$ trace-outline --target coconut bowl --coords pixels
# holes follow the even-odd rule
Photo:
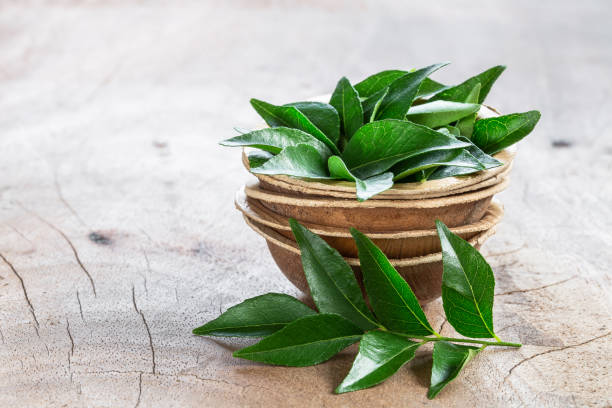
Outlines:
[[[362,231],[386,233],[413,230],[435,229],[435,220],[439,219],[450,227],[472,224],[482,219],[489,206],[494,195],[504,190],[508,184],[508,179],[504,178],[498,183],[482,189],[445,197],[410,200],[368,200],[362,203],[354,199],[338,199],[318,197],[299,197],[263,190],[256,181],[245,186],[245,192],[248,198],[259,202],[270,211],[287,218],[294,218],[301,222],[324,226],[348,229],[354,227]]]
[[[389,259],[392,265],[410,286],[421,304],[425,304],[438,298],[441,294],[442,274],[443,270],[442,261],[442,254],[439,252],[434,254],[418,257],[398,259]],[[300,251],[296,243],[270,228],[244,216],[246,223],[256,232],[265,238],[270,252],[278,267],[290,282],[304,293],[309,295],[309,290],[300,259]],[[495,233],[495,227],[480,233],[469,240],[470,244],[479,249],[486,240]],[[354,271],[361,285],[361,272],[358,258],[344,258]]]
[[[387,233],[371,233],[367,230],[363,230],[386,255],[391,258],[408,258],[432,254],[441,250],[440,243],[436,229],[415,230]],[[247,198],[243,188],[236,193],[235,202],[236,207],[247,218],[257,224],[271,228],[276,232],[292,241],[295,241],[290,227],[288,218],[277,214],[269,210],[256,200]],[[331,227],[308,223],[303,223],[307,228],[318,235],[345,257],[358,257],[358,252],[355,243],[348,229],[344,228]],[[493,201],[490,205],[482,219],[472,224],[452,228],[451,230],[462,238],[468,240],[489,229],[496,225],[503,216],[503,208],[501,203]]]

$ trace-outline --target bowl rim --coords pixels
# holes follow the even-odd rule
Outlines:
[[[280,223],[280,219],[288,220],[289,218],[273,212],[254,199],[249,202],[243,187],[236,192],[234,203],[236,208],[246,217],[258,223],[276,230],[292,231],[289,224]],[[504,213],[503,206],[500,201],[494,199],[489,206],[482,219],[474,223],[450,228],[453,233],[460,234],[464,234],[474,232],[480,232],[491,228],[499,223],[503,217]],[[382,233],[378,232],[367,233],[368,237],[375,239],[397,239],[427,237],[438,235],[436,229],[426,229],[422,230],[410,230],[406,231]],[[318,235],[330,237],[351,238],[350,232],[345,228],[321,225],[317,224],[304,222],[302,224]]]
[[[419,200],[368,200],[361,202],[355,199],[343,199],[320,197],[300,197],[274,192],[266,191],[261,188],[258,181],[252,182],[248,182],[244,185],[244,189],[247,196],[264,202],[305,207],[350,208],[426,208],[436,208],[473,202],[496,194],[506,189],[509,183],[509,178],[505,177],[498,183],[480,190],[471,191],[466,193],[442,197],[418,199]]]
[[[266,240],[268,244],[273,244],[300,256],[301,253],[296,243],[270,228],[256,223],[243,215],[247,225]],[[442,252],[435,253],[422,256],[409,258],[390,258],[389,261],[395,267],[400,267],[413,266],[438,262],[442,260]],[[470,245],[474,246],[479,244],[482,245],[485,241],[496,233],[496,225],[482,232],[469,240]],[[359,258],[344,257],[345,261],[352,266],[360,266]],[[370,236],[370,234],[365,235]]]

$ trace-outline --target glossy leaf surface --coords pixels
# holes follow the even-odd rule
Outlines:
[[[476,112],[481,108],[479,104],[442,101],[435,101],[414,106],[410,108],[406,116],[407,120],[433,128],[449,124]]]
[[[449,88],[437,94],[431,98],[431,101],[438,100],[461,102],[465,101],[475,85],[479,83],[482,86],[479,92],[478,103],[483,103],[492,86],[497,79],[506,68],[507,67],[499,65],[491,68],[473,77],[472,77],[458,85]]]
[[[367,178],[384,172],[400,161],[429,151],[442,150],[450,150],[469,146],[469,144],[435,131],[427,127],[406,121],[394,120],[384,120],[367,124],[360,128],[346,146],[342,156],[348,167],[355,176],[361,178]]]
[[[358,390],[374,386],[382,382],[391,376],[396,372],[407,362],[414,358],[415,351],[421,344],[391,333],[379,331],[372,331],[367,333],[362,337],[359,348],[359,352],[355,359],[351,369],[347,376],[334,392],[341,393]]]
[[[417,335],[427,335],[435,333],[425,315],[410,287],[394,268],[383,252],[366,236],[352,227],[351,233],[357,245],[363,281],[372,307],[378,319],[386,329],[402,333]]]
[[[301,252],[301,261],[310,290],[311,295],[320,313],[334,313],[344,317],[364,330],[368,330],[378,327],[374,317],[366,305],[362,293],[352,269],[335,249],[331,247],[320,237],[313,233],[293,219],[290,219],[290,225]]]
[[[274,155],[266,151],[262,150],[254,150],[256,151],[251,151],[247,153],[247,157],[249,164],[249,168],[254,168],[259,167],[269,160],[269,159],[273,157]]]
[[[284,148],[301,144],[307,144],[315,148],[325,158],[332,154],[330,149],[323,143],[310,134],[300,130],[284,127],[275,127],[262,129],[243,134],[220,142],[221,145],[228,146],[254,147],[276,154],[280,153]]]
[[[271,334],[281,329],[289,323],[305,316],[314,315],[314,311],[296,299],[288,295],[276,293],[270,293],[248,299],[237,305],[231,307],[217,318],[193,330],[193,334],[200,335],[236,337],[259,337]]]
[[[244,348],[233,353],[233,356],[263,363],[288,366],[309,366],[318,364],[327,360],[348,346],[358,341],[363,333],[361,329],[339,315],[331,314],[317,314],[312,316],[307,316],[290,323],[283,328],[252,346]]]
[[[334,107],[329,104],[319,102],[305,101],[303,102],[297,102],[284,105],[297,108],[301,112],[320,130],[333,142],[336,144],[338,142],[340,134],[340,121],[339,114]]]
[[[465,366],[479,351],[476,347],[453,344],[445,341],[435,342],[433,354],[433,361],[431,377],[431,384],[427,395],[429,399],[433,399],[442,389],[458,376],[461,371]]]
[[[363,124],[364,115],[359,95],[345,76],[338,83],[335,90],[332,95],[329,103],[335,108],[339,115],[342,132],[345,140],[349,140],[352,136]]]
[[[457,122],[456,126],[460,132],[460,134],[468,138],[470,138],[473,132],[473,128],[475,120],[476,120],[477,112],[474,113],[463,118]],[[478,103],[479,99],[480,92],[481,86],[478,82],[472,89],[466,98],[463,102],[468,103]]]
[[[456,150],[444,150],[432,152],[410,158],[399,163],[392,167],[391,171],[394,173],[394,181],[398,181],[421,170],[433,167],[444,166],[451,166],[468,168],[469,170],[480,171],[486,169],[478,160],[465,149],[458,149]]]
[[[295,146],[290,146],[281,151],[278,155],[274,156],[258,167],[251,169],[251,172],[257,174],[269,174],[274,175],[278,174],[317,179],[326,179],[330,178],[325,161],[316,149],[309,145],[303,144]]]
[[[530,111],[523,113],[516,113],[492,118],[482,119],[475,122],[472,140],[480,149],[489,154],[494,154],[510,146],[519,141],[531,132],[539,120],[541,115],[539,111]]]
[[[357,178],[351,173],[342,159],[338,156],[333,156],[328,159],[328,166],[331,177],[352,181],[356,182],[357,197],[359,201],[364,201],[392,187],[393,185],[393,172],[387,172],[364,179]]]
[[[462,335],[475,338],[488,338],[495,337],[492,317],[495,280],[490,266],[478,251],[467,242],[450,231],[441,221],[437,220],[436,224],[439,238],[441,242],[443,267],[442,290],[443,305],[448,322]]]
[[[362,102],[362,104],[364,115],[363,119],[364,123],[370,123],[374,121],[377,113],[379,109],[382,102],[389,92],[389,88],[385,88],[380,91],[372,95]]]

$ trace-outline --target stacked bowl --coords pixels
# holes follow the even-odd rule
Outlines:
[[[271,254],[283,274],[299,289],[308,294],[308,287],[302,268],[299,249],[289,226],[289,219],[294,218],[322,238],[343,256],[361,281],[357,249],[349,231],[351,226],[366,234],[385,253],[402,277],[409,283],[418,299],[423,304],[435,299],[441,295],[442,261],[440,244],[435,227],[435,219],[441,220],[454,232],[478,248],[495,232],[495,227],[503,215],[503,207],[492,197],[507,187],[515,149],[507,149],[494,156],[504,165],[468,176],[454,177],[420,183],[397,183],[390,189],[363,202],[357,201],[354,182],[307,180],[286,176],[257,175],[257,181],[249,182],[236,193],[235,203],[250,227],[265,238]],[[248,170],[248,161],[243,154],[243,161]]]

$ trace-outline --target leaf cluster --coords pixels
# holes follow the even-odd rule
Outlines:
[[[520,347],[519,344],[502,342],[494,332],[492,311],[495,280],[491,268],[477,250],[452,232],[441,222],[437,220],[437,230],[441,242],[444,268],[442,287],[442,300],[447,319],[457,332],[469,338],[453,338],[443,337],[433,329],[411,288],[395,269],[380,249],[365,235],[355,229],[350,230],[358,248],[364,287],[370,303],[368,307],[353,271],[341,255],[321,238],[292,219],[291,227],[300,249],[303,268],[317,312],[289,295],[272,293],[252,298],[230,308],[219,317],[193,330],[193,334],[213,336],[265,337],[257,343],[233,353],[235,357],[271,364],[289,366],[310,366],[326,361],[349,345],[359,342],[359,350],[351,369],[335,392],[342,393],[371,387],[386,380],[414,357],[416,349],[429,342],[434,342],[431,381],[428,397],[433,398],[458,375],[465,365],[482,349],[490,345]],[[478,344],[479,348],[457,343]],[[495,341],[476,340],[491,338]]]
[[[417,182],[470,174],[502,165],[493,155],[522,139],[534,128],[541,114],[537,111],[511,114],[492,118],[480,119],[477,115],[493,84],[505,69],[505,66],[495,66],[454,86],[448,86],[430,79],[430,75],[447,64],[439,63],[421,69],[408,71],[390,70],[379,72],[354,85],[345,77],[340,79],[328,103],[314,102],[298,102],[281,105],[275,105],[256,99],[251,99],[251,105],[270,127],[245,133],[220,142],[226,146],[247,146],[258,149],[249,155],[251,172],[258,174],[281,174],[309,179],[335,179],[355,182],[358,200],[363,201],[390,188],[397,182]]]

